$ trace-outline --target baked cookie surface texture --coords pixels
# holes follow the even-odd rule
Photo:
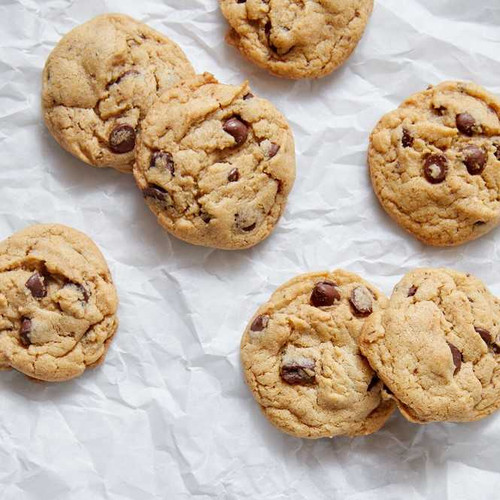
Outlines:
[[[368,159],[373,187],[380,202],[388,214],[405,229],[425,243],[437,246],[448,246],[457,245],[480,237],[498,225],[500,217],[500,101],[494,96],[475,84],[462,82],[445,82],[412,96],[402,103],[400,107],[384,116],[371,134]]]
[[[477,420],[490,414],[500,406],[500,346],[498,337],[500,332],[500,302],[486,288],[481,281],[470,275],[446,269],[418,269],[407,274],[395,288],[386,309],[371,316],[364,326],[360,343],[361,350],[393,396],[404,416],[414,422],[453,421],[460,422]]]
[[[269,101],[253,96],[246,82],[238,86],[219,84],[210,74],[203,74],[164,93],[153,106],[143,123],[142,133],[138,145],[134,175],[148,205],[163,227],[178,238],[193,244],[226,249],[239,249],[251,247],[266,238],[274,228],[284,209],[295,178],[295,153],[292,132],[286,120]]]
[[[375,288],[356,275],[340,270],[329,273],[311,273],[298,276],[277,289],[266,304],[259,308],[247,327],[241,342],[241,357],[246,381],[255,399],[270,422],[283,431],[298,437],[311,438],[331,437],[341,435],[353,436],[370,434],[381,428],[396,406],[382,395],[382,384],[358,349],[357,341],[364,323],[371,315],[385,307],[387,299]]]
[[[118,302],[116,292],[106,261],[92,240],[85,235],[71,228],[60,225],[48,224],[28,227],[0,243],[0,368],[5,369],[13,368],[33,378],[48,381],[64,381],[81,375],[87,368],[98,364],[103,360],[118,325],[116,314]]]
[[[362,36],[373,8],[373,0],[220,0],[222,12],[231,26],[225,39],[251,61],[278,76],[294,79],[309,78],[317,78],[327,75],[344,63],[354,50]]]

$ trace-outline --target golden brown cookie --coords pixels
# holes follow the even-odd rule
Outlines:
[[[421,423],[437,421],[453,421],[460,422],[478,420],[494,412],[500,405],[500,346],[498,337],[500,332],[500,302],[486,288],[481,281],[470,275],[446,269],[418,269],[407,274],[395,288],[386,309],[373,315],[365,324],[360,341],[361,350],[381,379],[392,393],[403,415],[412,422]]]
[[[220,0],[221,9],[231,27],[225,39],[251,61],[278,76],[294,79],[309,78],[317,78],[327,75],[344,63],[354,50],[362,36],[373,8],[373,0],[310,0],[306,1],[286,0]]]
[[[241,355],[246,382],[266,417],[281,430],[298,437],[315,438],[343,435],[353,436],[370,434],[381,428],[394,409],[394,404],[382,397],[382,384],[358,349],[357,340],[367,318],[385,307],[387,300],[378,290],[353,273],[337,270],[333,272],[311,273],[298,276],[277,289],[266,304],[259,308],[247,327],[241,342]]]
[[[380,202],[388,214],[406,230],[425,243],[438,246],[457,245],[478,238],[498,225],[500,218],[500,101],[494,96],[475,84],[462,82],[446,82],[415,94],[402,103],[400,107],[384,116],[371,134],[368,159],[373,187]]]
[[[62,147],[81,160],[96,167],[112,167],[123,172],[131,172],[134,159],[134,148],[141,121],[157,96],[183,79],[194,76],[194,71],[180,48],[168,38],[147,26],[127,16],[119,14],[105,14],[77,27],[63,37],[48,58],[43,74],[43,91],[42,100],[45,123],[52,134]]]
[[[154,104],[143,123],[141,136],[138,143],[134,175],[148,205],[164,228],[179,238],[193,244],[226,249],[241,249],[251,247],[269,236],[283,212],[295,178],[295,153],[292,132],[286,120],[271,103],[252,94],[246,82],[240,85],[226,85],[218,83],[210,74],[204,74],[164,93]]]
[[[13,368],[33,378],[48,381],[64,381],[81,375],[85,369],[103,361],[110,342],[117,328],[117,296],[108,267],[101,253],[91,239],[74,229],[60,225],[49,224],[32,226],[17,233],[0,243],[0,369]]]

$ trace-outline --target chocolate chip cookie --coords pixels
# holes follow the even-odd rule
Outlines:
[[[496,226],[500,219],[500,101],[494,96],[475,84],[462,82],[445,82],[435,87],[431,87],[410,97],[397,109],[389,113],[382,118],[371,135],[368,159],[373,187],[382,205],[389,215],[404,228],[420,240],[430,245],[445,246],[457,245],[480,237]]]
[[[279,429],[295,436],[309,438],[331,437],[339,435],[365,435],[377,431],[385,422],[396,406],[382,395],[382,384],[358,349],[357,341],[364,323],[372,314],[383,309],[388,301],[378,290],[355,274],[337,270],[333,272],[303,274],[293,279],[276,290],[267,303],[260,308],[250,322],[242,338],[241,355],[246,382],[265,415]]]
[[[446,269],[419,269],[407,274],[396,287],[385,310],[373,314],[365,324],[360,341],[360,349],[368,359],[372,367],[391,392],[404,416],[411,421],[418,423],[437,421],[468,421],[477,420],[490,414],[500,406],[500,347],[498,343],[500,330],[500,301],[489,292],[481,281],[470,275]]]
[[[180,48],[168,38],[145,25],[127,16],[118,14],[105,14],[75,28],[64,37],[50,54],[43,73],[43,93],[42,100],[45,123],[52,134],[62,147],[84,162],[97,167],[112,167],[123,172],[131,172],[134,159],[134,149],[141,121],[157,95],[178,83],[181,79],[194,76],[194,71]]]
[[[373,8],[373,0],[335,0],[326,2],[321,0],[220,0],[221,10],[231,26],[226,38],[227,42],[235,47],[251,61],[278,76],[292,79],[311,78],[318,78],[328,74],[343,64],[353,51],[361,38]]]
[[[204,74],[164,93],[153,106],[144,121],[138,145],[134,175],[149,207],[156,215],[160,224],[172,234],[189,243],[224,249],[240,249],[250,247],[260,242],[270,234],[282,213],[295,178],[295,157],[293,135],[285,119],[268,101],[253,95],[246,82],[240,85],[222,85],[209,74]]]
[[[116,318],[117,298],[108,267],[102,255],[90,238],[74,229],[60,225],[35,225],[19,232],[0,243],[0,369],[13,368],[33,378],[46,381],[64,381],[81,375],[87,367],[95,366],[103,360],[118,323]]]

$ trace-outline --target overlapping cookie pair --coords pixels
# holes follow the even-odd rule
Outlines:
[[[312,273],[299,276],[280,287],[252,318],[242,338],[241,353],[246,382],[267,418],[281,430],[298,437],[315,438],[343,435],[355,436],[369,434],[380,429],[397,406],[408,420],[418,423],[441,421],[465,422],[481,419],[500,407],[500,344],[496,344],[500,331],[500,301],[488,291],[482,282],[473,276],[446,269],[418,269],[407,274],[395,288],[389,300],[378,290],[355,274],[339,270],[329,273]]]
[[[148,205],[166,230],[189,243],[225,249],[248,248],[260,242],[270,234],[283,212],[295,178],[295,153],[293,136],[287,121],[271,103],[254,95],[246,82],[240,85],[222,85],[210,74],[197,75],[181,49],[168,38],[127,16],[107,13],[77,27],[65,36],[48,57],[43,76],[43,106],[46,125],[61,146],[88,164],[133,173]]]

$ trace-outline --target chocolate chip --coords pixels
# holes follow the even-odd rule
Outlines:
[[[238,146],[242,144],[246,141],[248,134],[249,129],[247,125],[238,117],[232,117],[225,122],[223,126],[223,130],[234,138]]]
[[[293,385],[308,385],[316,383],[315,372],[315,361],[303,359],[299,361],[294,361],[286,363],[281,366],[280,373],[281,378],[287,383]]]
[[[358,286],[351,292],[350,302],[354,310],[355,314],[362,316],[366,316],[370,315],[373,311],[373,297],[369,290],[364,286]]]
[[[157,168],[166,171],[170,172],[171,175],[174,175],[174,162],[171,154],[167,152],[161,151],[156,151],[152,155],[150,163],[150,168]]]
[[[149,185],[148,187],[142,190],[143,195],[145,198],[149,197],[162,202],[166,201],[168,195],[167,191],[159,186],[155,185]]]
[[[426,157],[424,165],[424,175],[427,181],[433,184],[437,184],[443,182],[446,177],[448,168],[447,165],[447,159],[444,155],[436,154],[431,154]]]
[[[243,96],[243,100],[248,100],[253,98],[255,96],[250,92],[248,93]]]
[[[25,285],[30,291],[33,297],[38,298],[44,298],[47,294],[47,290],[45,282],[45,278],[36,272],[26,281]]]
[[[71,281],[67,281],[65,286],[71,286],[75,287],[80,294],[82,294],[83,300],[84,302],[88,302],[89,298],[90,298],[90,294],[86,288],[81,284],[76,282]]]
[[[446,110],[447,109],[443,106],[438,106],[440,107],[433,107],[432,110],[434,112],[439,116],[443,116]]]
[[[492,351],[496,354],[500,354],[500,346],[495,342],[494,341],[491,345],[491,347]]]
[[[264,330],[267,326],[269,321],[269,316],[265,315],[258,315],[254,320],[251,325],[250,330],[256,332]]]
[[[312,306],[318,307],[322,307],[331,306],[336,300],[340,300],[341,297],[336,284],[330,281],[321,281],[316,284],[311,294],[310,298],[310,302]]]
[[[411,286],[408,291],[407,297],[412,297],[416,294],[417,290],[417,287],[413,286]]]
[[[135,146],[136,134],[134,129],[129,125],[125,124],[121,124],[116,126],[112,131],[109,137],[109,146],[112,152],[116,154],[122,154],[127,153],[133,150]]]
[[[474,224],[475,227],[480,227],[485,225],[486,223],[483,221],[476,221]]]
[[[402,140],[402,145],[404,148],[411,147],[413,146],[414,140],[414,139],[407,129],[403,129]]]
[[[475,331],[479,334],[485,343],[489,346],[492,342],[492,338],[491,333],[487,330],[483,328],[479,327],[474,327]]]
[[[278,152],[280,148],[280,146],[274,143],[271,143],[268,154],[269,159],[273,158]]]
[[[247,226],[243,227],[242,226],[242,230],[246,232],[250,232],[254,230],[256,226],[256,224],[255,222]]]
[[[207,225],[212,219],[211,215],[206,212],[201,212],[200,215],[200,217]]]
[[[450,349],[452,356],[454,365],[455,365],[454,375],[456,375],[460,370],[462,362],[462,355],[458,348],[452,344],[448,342],[447,343]]]
[[[487,162],[487,153],[483,149],[479,147],[474,145],[470,145],[462,151],[463,157],[463,161],[467,168],[469,174],[473,175],[477,175],[481,174],[484,170],[486,166]]]
[[[369,384],[368,383],[367,391],[371,391],[377,384],[379,382],[379,378],[375,375],[374,375],[371,380]]]
[[[21,319],[20,336],[21,341],[25,346],[29,346],[31,344],[31,340],[30,335],[32,327],[32,323],[31,319],[24,317]]]
[[[227,178],[229,182],[235,182],[239,180],[240,176],[238,168],[233,168],[229,173]]]
[[[495,150],[494,154],[496,158],[496,159],[500,161],[500,144],[495,144],[495,146],[496,150]]]
[[[472,136],[474,132],[474,128],[476,123],[474,118],[469,113],[465,112],[466,113],[461,113],[456,116],[456,125],[459,131],[468,136]]]
[[[77,288],[82,295],[85,302],[88,302],[90,295],[86,288],[82,285],[78,283],[75,284]]]
[[[239,4],[246,3],[246,0],[237,0],[238,5]]]

